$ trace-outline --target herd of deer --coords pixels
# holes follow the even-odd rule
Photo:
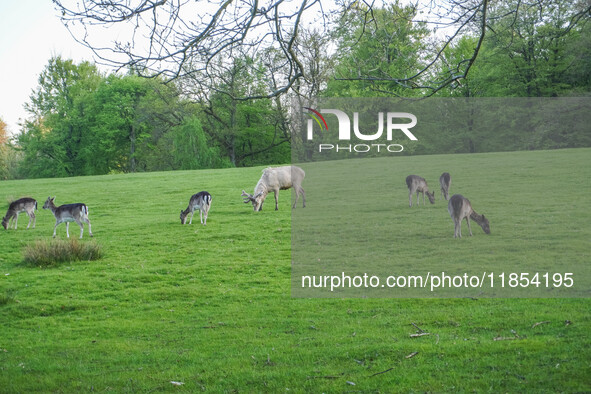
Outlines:
[[[478,223],[486,234],[490,234],[490,224],[487,218],[483,215],[476,213],[472,207],[470,201],[460,194],[455,194],[449,198],[449,189],[451,185],[451,177],[448,172],[444,172],[439,179],[442,194],[445,200],[449,200],[448,205],[448,211],[454,223],[454,238],[458,237],[461,238],[461,222],[465,218],[471,237],[472,233],[469,218]],[[430,193],[425,179],[416,175],[409,175],[406,179],[406,183],[409,190],[409,204],[412,208],[412,196],[416,191],[417,199],[417,206],[419,203],[419,192],[423,197],[423,206],[425,203],[425,193],[431,204],[435,203],[434,191]]]
[[[298,166],[284,166],[264,169],[261,177],[254,189],[254,194],[250,194],[242,190],[243,203],[252,203],[254,211],[260,211],[269,192],[273,192],[275,199],[275,210],[278,210],[278,191],[294,188],[297,196],[292,207],[294,209],[301,194],[304,208],[306,205],[305,192],[301,185],[306,173]],[[477,214],[472,208],[469,200],[459,194],[453,195],[450,199],[448,194],[451,183],[450,173],[444,172],[440,178],[441,191],[445,200],[449,200],[448,211],[455,224],[454,237],[461,237],[461,221],[465,218],[471,235],[472,235],[469,218],[478,223],[486,234],[490,233],[489,221],[482,215]],[[69,238],[69,222],[76,222],[80,228],[80,239],[83,235],[83,223],[87,223],[89,234],[92,238],[91,224],[88,215],[88,208],[84,203],[65,204],[58,207],[54,204],[55,198],[48,197],[42,209],[49,209],[54,215],[56,220],[53,235],[55,239],[57,226],[65,221],[67,237]],[[19,213],[25,212],[29,218],[28,230],[32,222],[35,229],[37,202],[34,198],[25,197],[11,203],[5,216],[2,220],[2,226],[6,229],[12,227],[17,228],[18,217]],[[189,224],[191,224],[195,210],[200,212],[201,224],[206,225],[208,214],[211,207],[212,197],[206,190],[192,195],[186,210],[181,210],[180,219],[182,224],[186,223],[187,218],[190,214]],[[434,192],[429,192],[427,183],[425,179],[416,175],[410,175],[405,179],[409,190],[409,204],[412,208],[412,196],[416,191],[417,197],[417,206],[419,202],[419,193],[423,194],[423,206],[425,202],[425,193],[432,205],[435,203]]]

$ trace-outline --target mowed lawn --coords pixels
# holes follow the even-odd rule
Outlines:
[[[47,196],[56,196],[56,204],[83,202],[88,204],[94,239],[85,231],[83,242],[97,242],[105,253],[102,260],[64,263],[46,269],[22,264],[24,247],[38,240],[50,240],[55,221],[50,211],[37,211],[37,228],[26,230],[27,216],[21,213],[18,230],[0,231],[0,392],[156,391],[317,392],[452,392],[457,391],[502,392],[542,391],[591,392],[591,303],[588,298],[530,299],[312,299],[291,297],[291,215],[289,191],[280,192],[280,211],[273,211],[272,194],[261,213],[241,201],[242,188],[251,193],[262,172],[260,168],[246,168],[0,182],[0,198],[5,210],[10,200],[30,195],[38,200],[40,209]],[[452,174],[452,194],[456,180],[469,179],[479,211],[492,212],[490,238],[473,224],[474,237],[453,240],[453,223],[445,215],[430,229],[450,238],[449,258],[454,259],[454,242],[462,245],[496,243],[524,236],[524,228],[542,232],[540,239],[572,241],[575,261],[590,263],[590,243],[591,149],[571,150],[392,158],[392,171],[385,174],[392,194],[392,211],[409,212],[404,176],[413,173],[425,176],[435,190],[443,164]],[[179,212],[186,207],[192,193],[207,189],[214,199],[206,227],[200,225],[196,214],[192,225],[180,225]],[[505,214],[501,202],[524,205],[524,213],[518,219]],[[551,266],[556,254],[530,251],[542,266]],[[418,214],[400,214],[400,228],[413,226]],[[308,205],[320,204],[324,197],[308,193]],[[445,210],[441,199],[424,210]],[[541,223],[527,223],[529,209],[538,214],[532,216]],[[65,239],[65,224],[58,226],[58,238]],[[70,227],[71,236],[78,237],[76,224]],[[430,335],[410,337],[421,330]],[[481,177],[474,168],[487,168]],[[524,243],[525,247],[539,247],[539,243]]]

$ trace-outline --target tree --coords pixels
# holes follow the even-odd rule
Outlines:
[[[233,165],[240,166],[270,163],[281,163],[288,162],[290,158],[289,145],[289,134],[287,129],[285,116],[280,105],[264,99],[234,100],[232,97],[256,95],[264,89],[265,85],[264,77],[266,69],[257,59],[247,58],[233,58],[230,63],[225,66],[226,72],[220,82],[215,88],[215,92],[206,100],[204,111],[206,117],[204,127],[207,133],[228,157]]]
[[[415,18],[416,8],[409,6],[400,6],[396,3],[383,8],[371,8],[359,6],[349,9],[339,18],[339,22],[332,34],[338,45],[334,60],[335,64],[334,79],[330,81],[323,95],[342,97],[349,97],[407,95],[406,86],[390,78],[391,75],[414,75],[425,66],[419,54],[426,51],[425,41],[428,31],[423,25],[410,22]],[[366,21],[371,11],[371,22]]]
[[[588,69],[584,71],[585,59],[588,66],[591,49],[587,35],[589,29],[588,18],[572,19],[579,5],[570,1],[550,1],[540,2],[534,6],[522,5],[524,9],[516,16],[504,16],[516,4],[503,2],[490,12],[499,16],[489,23],[492,32],[484,42],[481,56],[475,67],[472,84],[484,95],[493,96],[551,97],[563,95],[574,90],[590,90]],[[572,79],[574,73],[581,75]]]
[[[82,175],[84,170],[79,154],[82,147],[83,136],[87,129],[87,125],[83,123],[84,115],[86,111],[86,97],[96,89],[101,80],[102,76],[94,65],[88,62],[83,62],[77,65],[70,60],[65,60],[58,56],[50,59],[48,64],[40,75],[38,88],[30,95],[30,101],[25,107],[30,115],[17,139],[18,144],[24,153],[22,168],[26,176],[39,177],[52,177]]]
[[[13,179],[18,176],[17,171],[19,156],[13,145],[11,143],[8,133],[8,127],[1,117],[0,120],[0,179],[6,180],[7,179]]]
[[[148,81],[132,75],[124,76],[110,75],[98,88],[93,98],[93,106],[92,133],[89,134],[85,150],[85,157],[92,173],[104,173],[110,171],[135,172],[137,168],[136,153],[138,142],[149,135],[148,126],[139,113],[139,107],[148,94],[149,90]]]
[[[172,147],[172,156],[174,163],[173,165],[175,169],[188,170],[193,169],[231,167],[230,160],[221,155],[218,147],[212,147],[207,137],[202,128],[200,120],[195,116],[191,117],[187,117],[182,124],[174,128],[170,134],[169,143],[169,147]]]

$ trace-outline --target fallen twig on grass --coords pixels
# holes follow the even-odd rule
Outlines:
[[[549,321],[541,321],[543,322],[538,322],[532,325],[532,328],[534,328],[538,326],[543,324],[547,324],[551,322]]]
[[[344,374],[339,375],[341,376],[324,375],[326,376],[308,376],[307,379],[341,379]]]
[[[410,334],[410,337],[413,338],[429,335],[430,335],[432,334],[425,332],[421,332],[423,333]]]
[[[396,367],[392,367],[388,369],[377,373],[375,373],[369,376],[371,377],[379,375],[390,371],[394,369]]]
[[[515,330],[511,329],[511,333],[515,336],[513,337],[504,337],[498,336],[492,339],[495,341],[508,340],[523,339],[523,338],[519,336],[517,332]]]

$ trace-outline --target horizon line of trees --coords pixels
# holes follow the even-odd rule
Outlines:
[[[482,42],[477,34],[466,33],[442,45],[426,23],[410,23],[418,17],[416,7],[396,3],[370,9],[359,4],[344,11],[335,19],[329,34],[321,35],[314,29],[301,29],[297,37],[298,61],[306,73],[281,95],[266,97],[267,90],[281,90],[281,49],[265,48],[254,57],[240,50],[215,66],[222,71],[213,85],[203,85],[196,74],[166,82],[161,76],[143,77],[131,68],[126,74],[101,72],[95,64],[85,61],[78,64],[58,56],[49,59],[25,108],[29,115],[15,138],[8,139],[5,123],[0,120],[0,179],[77,176],[148,171],[211,168],[287,163],[291,158],[292,104],[305,100],[340,97],[423,97],[425,92],[388,76],[412,75],[423,70],[432,59],[423,54],[439,46],[438,58],[444,65],[430,71],[430,79],[454,81],[437,90],[434,97],[542,97],[589,96],[591,91],[591,26],[588,14],[573,20],[580,3],[561,0],[543,8],[524,9],[519,14],[510,12],[515,2],[503,2],[488,10],[488,33]],[[526,141],[522,138],[506,139],[513,141],[505,150],[543,149],[591,146],[591,134],[543,127]],[[429,137],[429,141],[414,150],[423,154],[440,153],[452,146],[455,152],[478,152],[501,148],[483,142],[486,138],[474,124],[475,133],[443,133]],[[471,62],[469,74],[454,80],[453,75],[478,46],[478,57]]]

